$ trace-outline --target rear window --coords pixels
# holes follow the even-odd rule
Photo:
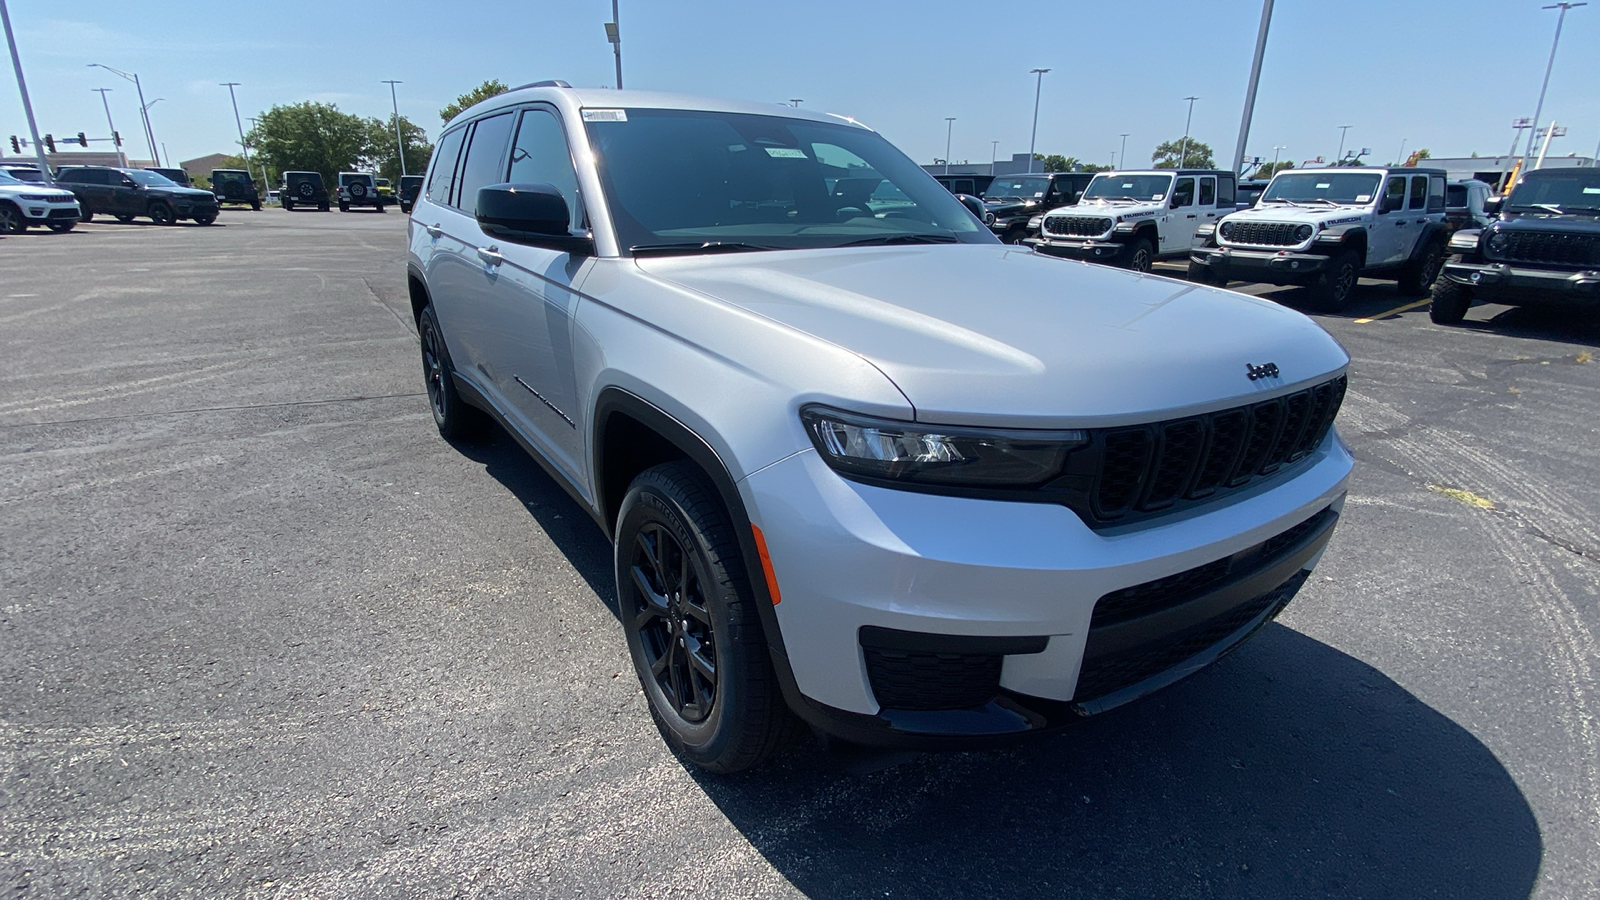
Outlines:
[[[1448,185],[1446,189],[1446,206],[1449,208],[1465,208],[1468,204],[1468,193],[1467,188],[1463,185]]]

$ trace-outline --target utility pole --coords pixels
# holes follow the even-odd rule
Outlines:
[[[250,168],[250,161],[246,142],[238,110],[234,88],[240,84],[229,82],[221,85],[228,87],[236,120],[236,126],[238,130],[240,143],[247,173]],[[267,188],[265,174],[263,174],[263,191]]]
[[[1274,151],[1274,157],[1272,175],[1276,176],[1278,169],[1280,151],[1284,149],[1289,149],[1285,146],[1276,145],[1273,147]]]
[[[1408,142],[1408,138],[1403,138],[1400,147],[1399,153],[1396,158],[1394,165],[1399,166],[1403,165],[1406,159],[1404,152],[1405,147]]]
[[[0,0],[0,21],[3,25],[29,129],[40,171],[45,183],[53,184],[54,180],[43,145],[40,141],[34,116],[5,0]]]
[[[1334,165],[1337,166],[1342,161],[1343,155],[1343,149],[1348,129],[1353,126],[1349,125],[1338,126],[1341,130],[1341,137],[1339,146],[1339,150],[1334,159]]]
[[[616,86],[619,91],[623,88],[622,71],[622,64],[618,0],[612,0],[613,12],[613,20],[605,24],[605,28],[608,41],[614,46],[616,79]]]
[[[947,146],[945,158],[944,174],[948,175],[950,167],[951,141],[951,137],[953,132],[953,123],[956,117],[946,117],[947,125]]]
[[[1121,143],[1121,149],[1116,158],[1125,169],[1126,167],[1126,141],[1131,133],[1120,133]]]
[[[1196,96],[1192,96],[1184,98],[1189,103],[1188,112],[1184,134],[1181,146],[1180,157],[1178,164],[1178,168],[1184,168],[1187,164],[1187,146],[1190,129],[1192,122],[1192,113],[1194,102],[1200,98]]]
[[[1560,9],[1557,26],[1538,101],[1532,121],[1536,129],[1540,118],[1564,22],[1565,15],[1570,9],[1588,5],[1587,2],[1561,2],[1542,7],[1542,9]],[[1527,145],[1518,166],[1519,170],[1526,170],[1527,158],[1531,151],[1535,136],[1531,130]]]
[[[1028,164],[1028,172],[1030,175],[1033,171],[1034,158],[1036,153],[1036,143],[1037,125],[1040,96],[1042,89],[1042,75],[1049,72],[1049,68],[1036,68],[1031,70],[1029,74],[1036,74],[1037,78],[1036,87],[1036,94],[1032,128],[1030,140],[1030,146]]]
[[[91,90],[101,95],[108,122],[108,126],[114,141],[115,149],[118,155],[119,167],[127,168],[127,159],[120,146],[115,140],[117,134],[107,98],[105,95],[113,89],[107,88],[96,88]]]
[[[803,102],[803,98],[790,98],[789,103],[793,108],[797,108]]]
[[[403,178],[407,174],[404,155],[404,146],[401,134],[397,104],[396,85],[403,82],[396,80],[386,80],[380,83],[387,83],[391,88],[391,95],[394,120],[394,126],[400,163],[400,173]]]
[[[128,73],[103,64],[93,63],[88,67],[97,67],[105,69],[135,84],[141,112],[141,118],[151,158],[157,167],[163,164],[157,150],[157,143],[154,137],[147,112],[150,105],[145,102],[142,92],[142,84],[137,73]]]
[[[991,161],[989,175],[994,177],[995,171],[995,164],[997,153],[998,140],[991,141]]]
[[[1244,154],[1253,117],[1253,113],[1264,56],[1273,7],[1273,0],[1264,0],[1254,55],[1250,72],[1232,169],[1238,175],[1242,174]]]

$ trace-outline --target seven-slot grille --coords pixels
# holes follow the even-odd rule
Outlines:
[[[1488,251],[1489,258],[1511,262],[1528,262],[1580,266],[1600,266],[1600,236],[1557,232],[1503,231],[1502,235],[1507,239],[1505,246],[1497,251]]]
[[[1260,403],[1194,417],[1140,426],[1105,430],[1100,436],[1101,454],[1086,510],[1093,524],[1109,525],[1144,517],[1190,501],[1201,501],[1238,489],[1304,459],[1320,445],[1330,429],[1346,391],[1347,379],[1342,376],[1317,386]]]
[[[1113,223],[1109,218],[1086,216],[1055,215],[1046,217],[1044,221],[1044,230],[1054,235],[1080,237],[1097,237],[1105,234],[1111,230]]]
[[[1229,243],[1265,246],[1292,246],[1302,242],[1294,236],[1300,226],[1296,223],[1230,222],[1230,230],[1225,239]]]

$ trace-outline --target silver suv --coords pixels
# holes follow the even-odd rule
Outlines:
[[[386,211],[385,197],[378,190],[375,177],[371,173],[363,172],[342,172],[338,174],[339,208],[341,212],[348,212],[353,207],[366,206],[375,208],[380,213]]]
[[[1341,510],[1353,461],[1331,426],[1345,391],[1346,353],[1314,323],[1292,310],[1189,283],[1064,261],[1003,245],[957,199],[875,132],[848,118],[762,104],[544,83],[511,91],[467,109],[444,130],[409,224],[408,280],[433,418],[446,439],[465,439],[492,421],[505,428],[587,510],[613,545],[620,624],[646,697],[665,739],[690,762],[718,772],[749,768],[797,735],[802,722],[854,742],[949,745],[1035,733],[1124,703],[1196,671],[1271,620],[1296,592],[1323,551]]]

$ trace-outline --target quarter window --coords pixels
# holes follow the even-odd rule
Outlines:
[[[577,178],[561,123],[553,113],[541,109],[524,111],[512,151],[509,181],[515,183],[545,183],[556,187],[566,201],[570,216],[569,229],[582,229],[583,223],[578,194]]]
[[[461,168],[457,191],[457,207],[469,213],[474,211],[477,191],[483,187],[504,182],[506,169],[505,154],[513,122],[513,113],[505,112],[478,121],[471,135]]]
[[[1446,186],[1444,176],[1432,175],[1427,177],[1429,182],[1428,203],[1427,208],[1429,212],[1439,212],[1445,208],[1445,192]]]
[[[425,196],[430,201],[444,205],[451,205],[451,193],[463,138],[467,129],[463,127],[443,136],[439,142]]]
[[[1217,182],[1218,188],[1216,204],[1220,208],[1232,209],[1236,206],[1234,177],[1231,175],[1218,176]]]

